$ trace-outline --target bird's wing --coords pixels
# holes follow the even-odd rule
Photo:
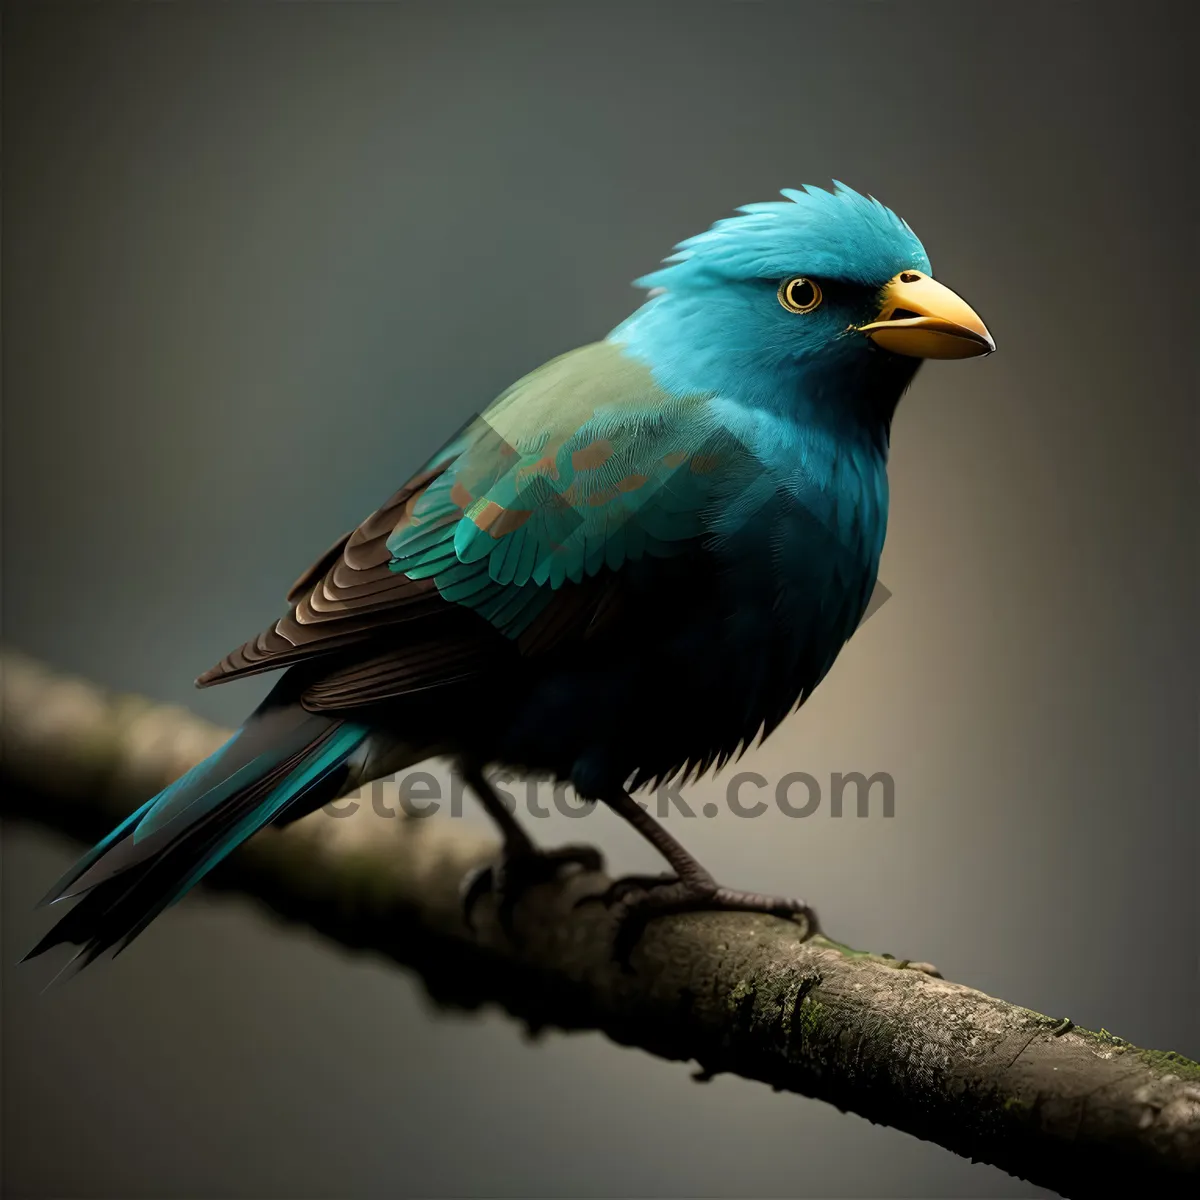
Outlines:
[[[200,687],[362,644],[363,651],[310,687],[304,701],[322,709],[366,703],[473,674],[505,653],[536,654],[602,627],[619,600],[622,567],[632,560],[675,553],[703,538],[709,527],[706,515],[716,492],[745,468],[746,456],[710,419],[704,396],[674,397],[657,388],[647,368],[604,342],[560,356],[518,382],[457,436],[378,511],[327,551],[291,588],[289,613],[198,679]]]

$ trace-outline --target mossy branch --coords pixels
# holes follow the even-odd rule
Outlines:
[[[632,975],[611,962],[612,918],[598,905],[574,908],[575,898],[606,885],[603,875],[581,875],[533,889],[517,909],[518,944],[509,944],[487,911],[477,938],[461,922],[458,888],[464,873],[495,851],[492,842],[437,818],[378,821],[313,815],[284,830],[261,833],[213,872],[209,887],[246,892],[289,920],[306,923],[343,945],[376,952],[417,970],[435,1001],[460,1008],[496,1003],[533,1028],[592,1029],[665,1058],[698,1062],[700,1079],[725,1071],[832,1103],[1070,1196],[1193,1194],[1200,1171],[1200,1067],[1178,1055],[1143,1050],[1104,1032],[1091,1032],[942,979],[930,967],[851,950],[822,936],[802,943],[800,925],[748,914],[691,914],[653,921],[634,954]],[[90,842],[227,736],[182,710],[105,692],[10,652],[1,658],[3,812]]]

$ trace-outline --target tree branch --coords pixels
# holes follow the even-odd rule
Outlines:
[[[436,1002],[457,1008],[497,1003],[533,1028],[594,1029],[668,1059],[697,1060],[701,1079],[726,1071],[833,1103],[1070,1196],[1119,1193],[1191,1194],[1200,1171],[1200,1067],[1177,1054],[1142,1050],[1104,1032],[1094,1033],[939,978],[929,966],[853,951],[821,936],[801,943],[801,926],[750,914],[690,914],[652,921],[635,952],[633,975],[611,962],[612,918],[598,905],[574,909],[573,900],[608,883],[600,874],[581,875],[533,889],[517,908],[518,946],[510,945],[481,904],[479,937],[473,939],[461,922],[458,889],[463,874],[495,850],[493,843],[436,818],[373,821],[360,815],[333,821],[317,813],[284,830],[263,832],[227,859],[206,881],[210,887],[246,892],[291,921],[305,922],[342,945],[374,951],[416,969]],[[3,812],[90,842],[228,736],[187,713],[66,679],[13,652],[0,656]]]

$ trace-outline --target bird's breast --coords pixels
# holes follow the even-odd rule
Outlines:
[[[816,498],[781,490],[750,519],[711,541],[704,558],[677,565],[668,590],[672,598],[660,624],[637,648],[643,695],[657,698],[643,711],[636,702],[627,708],[629,723],[659,723],[664,685],[668,686],[673,726],[708,751],[729,752],[775,726],[819,684],[860,621],[874,589],[885,517],[874,494],[866,500],[856,487],[842,494],[826,493]]]
[[[574,779],[606,780],[616,787],[634,771],[640,779],[667,778],[680,769],[707,769],[774,728],[817,686],[858,624],[874,587],[886,516],[885,493],[858,473],[841,487],[810,490],[777,486],[733,520],[714,518],[703,544],[665,558],[644,557],[623,566],[620,614],[582,648],[566,650],[551,670],[532,664],[529,689],[514,710],[497,757],[520,763],[547,763]]]

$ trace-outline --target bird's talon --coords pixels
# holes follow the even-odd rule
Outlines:
[[[475,930],[472,914],[475,907],[484,896],[490,893],[498,897],[497,920],[510,941],[515,935],[513,924],[516,906],[530,887],[560,878],[565,868],[574,867],[583,873],[603,871],[603,855],[595,847],[584,845],[568,845],[544,851],[508,851],[495,863],[482,866],[466,876],[460,889],[464,921],[471,930]]]
[[[815,911],[801,900],[736,891],[717,887],[704,880],[684,882],[674,877],[658,878],[653,889],[636,886],[645,881],[645,877],[633,877],[628,880],[618,880],[614,887],[622,883],[631,885],[615,904],[617,925],[613,945],[613,959],[627,972],[632,971],[631,954],[650,920],[656,917],[687,912],[720,911],[760,912],[788,920],[802,915],[805,922],[804,941],[820,931]]]
[[[607,908],[612,908],[634,893],[648,892],[656,887],[678,882],[678,877],[671,874],[652,876],[628,876],[615,880],[604,890],[585,895],[576,901],[574,907],[578,908],[591,904],[600,904]]]
[[[487,894],[495,889],[497,872],[492,864],[486,864],[467,873],[462,880],[460,887],[460,901],[464,923],[474,933],[473,912],[479,901]]]

